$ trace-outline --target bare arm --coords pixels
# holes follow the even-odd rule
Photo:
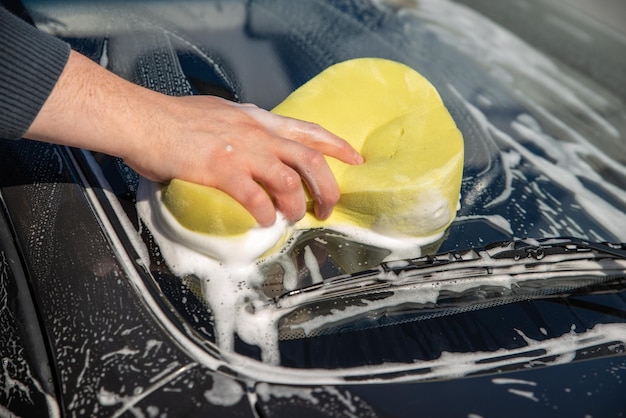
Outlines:
[[[275,115],[252,105],[244,105],[209,96],[172,97],[157,93],[125,81],[72,50],[68,62],[52,92],[26,133],[27,138],[79,147],[120,157],[141,175],[158,182],[177,178],[222,189],[242,203],[263,226],[273,224],[277,208],[291,221],[299,220],[306,211],[304,182],[315,202],[315,214],[322,219],[329,216],[340,195],[336,181],[323,156],[328,155],[351,164],[359,164],[364,160],[348,143],[316,125]]]

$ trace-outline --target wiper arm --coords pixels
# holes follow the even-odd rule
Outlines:
[[[475,309],[485,304],[493,305],[563,293],[593,285],[626,278],[626,244],[597,243],[567,237],[536,240],[518,240],[494,243],[480,248],[449,252],[412,259],[384,262],[375,268],[325,279],[321,282],[285,293],[275,298],[273,306],[288,316],[282,326],[294,327],[307,319],[300,314],[306,310],[308,319],[312,314],[341,322],[366,314],[370,318],[379,314],[417,312],[439,310],[471,306]]]

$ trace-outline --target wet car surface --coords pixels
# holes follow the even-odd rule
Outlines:
[[[368,285],[335,298],[332,293],[316,294],[306,273],[299,284],[305,304],[322,297],[357,307],[396,292],[419,300],[428,287],[439,286],[436,302],[361,310],[345,321],[279,337],[280,364],[262,364],[259,349],[237,338],[234,352],[225,352],[215,342],[213,316],[192,277],[180,278],[171,274],[158,246],[134,210],[140,179],[117,158],[25,141],[2,143],[0,177],[4,209],[2,247],[2,407],[18,415],[157,416],[360,416],[620,416],[624,411],[626,293],[624,285],[626,226],[626,171],[624,66],[626,43],[622,35],[598,26],[594,21],[538,0],[512,12],[474,2],[420,2],[414,5],[399,2],[229,1],[199,3],[65,4],[61,2],[26,2],[24,11],[40,27],[63,38],[103,66],[135,82],[169,94],[215,94],[272,108],[293,90],[331,64],[355,57],[376,56],[404,62],[426,76],[438,89],[465,138],[466,155],[459,213],[444,237],[422,257],[405,264],[381,264],[385,272],[408,272],[415,281],[380,293],[377,267],[385,257],[384,249],[364,246],[340,257],[349,263],[333,265],[326,253],[347,243],[317,230],[292,249],[295,260],[306,245],[317,245],[328,284],[345,274]],[[296,297],[279,288],[267,298],[275,311]],[[504,260],[503,275],[516,271],[514,285],[508,289],[491,276]],[[532,267],[543,274],[527,282],[518,271],[532,272]],[[553,266],[565,264],[565,276],[558,280]],[[299,321],[308,309],[304,308],[285,320]],[[527,23],[543,17],[539,30]],[[314,315],[328,313],[333,307],[320,307]],[[464,285],[490,278],[483,286]]]

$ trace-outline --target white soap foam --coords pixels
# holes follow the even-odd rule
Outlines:
[[[622,324],[601,324],[580,333],[572,331],[561,336],[546,340],[533,340],[520,333],[526,345],[515,349],[501,349],[494,352],[444,353],[437,359],[428,361],[417,361],[410,363],[388,363],[337,370],[317,369],[307,369],[305,374],[300,370],[260,362],[243,355],[219,349],[219,358],[194,341],[173,322],[169,316],[162,312],[160,305],[146,287],[133,262],[125,252],[119,252],[119,258],[130,282],[158,321],[191,359],[213,370],[227,369],[249,383],[264,382],[281,385],[329,385],[350,383],[410,382],[463,376],[496,369],[500,367],[508,368],[516,362],[527,364],[560,364],[573,360],[575,352],[599,345],[613,344],[617,353],[626,345],[626,326]],[[111,225],[101,204],[89,187],[86,194],[103,225],[103,229],[115,248],[123,248],[115,228]],[[95,162],[89,159],[110,201],[116,200]],[[136,237],[130,241],[136,245],[142,240],[129,222],[121,222],[127,236]],[[125,212],[117,205],[113,205],[117,218],[125,218]],[[170,375],[169,380],[180,375],[178,366]],[[89,183],[81,176],[83,184]]]
[[[251,228],[247,233],[232,237],[220,237],[195,232],[182,227],[170,212],[161,202],[161,188],[158,183],[142,181],[140,188],[146,189],[138,199],[138,205],[147,216],[142,217],[151,224],[151,232],[158,231],[163,241],[179,243],[213,259],[222,261],[225,265],[243,267],[249,266],[280,241],[283,236],[289,232],[290,226],[288,222],[282,214],[277,213],[277,220],[272,226]],[[186,271],[182,263],[171,263],[170,268],[179,275],[194,273],[196,271]],[[149,209],[143,206],[150,205]]]
[[[212,376],[213,383],[212,387],[204,392],[204,396],[206,400],[215,405],[226,406],[232,406],[238,403],[244,394],[244,390],[241,385],[241,384],[229,378],[217,374]]]
[[[261,271],[263,264],[278,261],[284,269],[285,288],[294,288],[297,281],[295,268],[288,263],[280,263],[281,255],[297,238],[302,231],[295,231],[281,215],[273,226],[265,228],[254,228],[249,233],[233,238],[214,237],[188,230],[181,226],[162,204],[160,186],[156,183],[141,179],[137,197],[137,211],[156,241],[169,268],[176,276],[194,275],[201,280],[202,293],[213,314],[216,339],[219,347],[227,351],[234,351],[234,339],[237,334],[244,342],[260,347],[263,361],[272,364],[278,364],[280,359],[278,349],[278,322],[286,312],[268,308],[270,299],[259,290],[265,279]],[[407,258],[421,256],[421,247],[441,239],[442,233],[422,238],[406,238],[390,237],[359,227],[341,225],[334,229],[338,235],[345,235],[353,241],[391,250],[388,259]],[[311,249],[308,245],[304,251],[305,262],[315,282],[322,282],[322,277],[318,263]],[[292,235],[283,249],[259,261],[259,259],[288,233]],[[336,313],[337,318],[352,314],[350,310]]]

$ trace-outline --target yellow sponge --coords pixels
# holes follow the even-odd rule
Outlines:
[[[172,179],[162,190],[161,197],[164,204],[181,225],[188,229],[198,232],[221,236],[238,235],[246,232],[257,225],[255,218],[237,201],[221,190],[192,183],[177,179]]]
[[[371,229],[383,234],[398,236],[425,237],[441,232],[453,221],[458,204],[463,164],[463,142],[462,137],[435,88],[416,71],[400,63],[378,58],[361,58],[340,63],[330,67],[292,93],[288,98],[274,109],[275,113],[317,123],[351,143],[365,157],[365,163],[355,167],[327,157],[341,191],[341,198],[330,218],[320,222],[310,211],[295,228],[329,227],[344,224]],[[214,189],[175,180],[163,188],[163,202],[182,225],[189,229],[207,234],[224,236],[244,233],[256,223],[251,215],[235,200]]]

